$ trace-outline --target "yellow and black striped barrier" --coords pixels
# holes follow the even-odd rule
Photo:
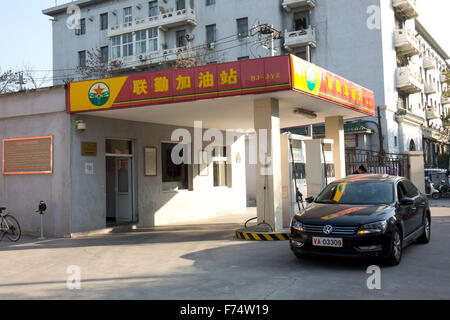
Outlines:
[[[290,236],[289,234],[285,233],[280,233],[258,232],[254,232],[236,231],[236,236],[237,238],[242,240],[257,241],[284,241],[289,240]]]

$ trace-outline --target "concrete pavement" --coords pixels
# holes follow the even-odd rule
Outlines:
[[[216,224],[208,223],[195,226],[170,226],[158,229],[74,239],[55,239],[38,242],[28,237],[16,245],[4,240],[0,242],[0,299],[217,299],[427,299],[450,299],[450,265],[450,208],[432,208],[432,241],[427,245],[414,244],[405,250],[402,263],[396,267],[381,267],[381,290],[369,290],[366,285],[369,275],[365,272],[371,262],[355,260],[328,258],[313,258],[298,260],[291,253],[287,242],[248,242],[234,239],[234,230],[242,225],[250,215],[231,219],[225,218]],[[79,266],[81,273],[81,290],[69,290],[66,285],[68,266]]]

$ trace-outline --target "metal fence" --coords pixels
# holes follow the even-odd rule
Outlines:
[[[378,152],[367,150],[361,150],[346,150],[346,174],[351,176],[362,164],[368,171],[368,173],[379,174],[386,174],[396,176],[401,176],[409,178],[409,161],[407,155],[399,154],[390,154],[388,153],[382,154]]]

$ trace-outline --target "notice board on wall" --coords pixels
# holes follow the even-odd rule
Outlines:
[[[43,137],[17,138],[13,139],[4,139],[3,142],[2,170],[3,174],[7,175],[28,174],[53,174],[53,136],[45,136]]]

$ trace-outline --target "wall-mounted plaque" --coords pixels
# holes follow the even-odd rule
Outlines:
[[[26,174],[53,174],[53,136],[45,136],[43,137],[17,138],[15,139],[3,139],[3,146],[2,171],[4,175]]]
[[[157,158],[157,151],[155,147],[146,147],[144,152],[145,158],[145,175],[148,176],[156,176],[157,174],[157,168],[156,164]]]
[[[97,156],[97,143],[95,142],[82,142],[81,145],[81,150],[82,148],[81,155],[84,156],[90,156],[94,157]]]

